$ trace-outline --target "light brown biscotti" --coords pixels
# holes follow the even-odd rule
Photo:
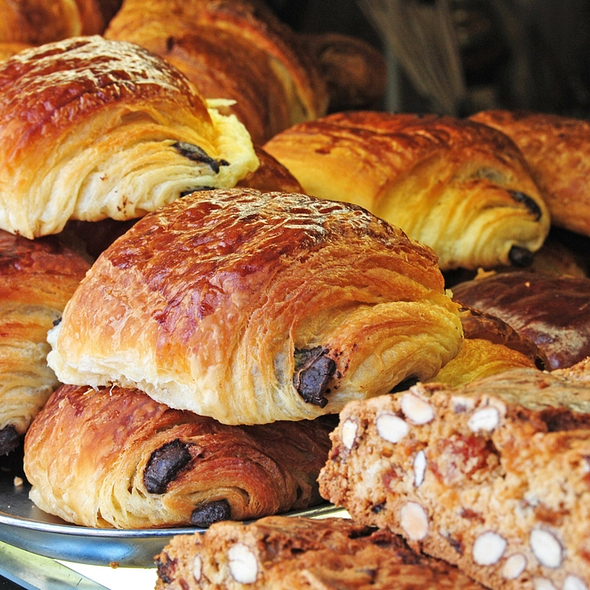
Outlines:
[[[439,385],[417,385],[402,393],[348,404],[340,415],[340,424],[332,435],[333,446],[328,462],[319,476],[321,494],[335,504],[346,508],[355,522],[389,529],[404,536],[413,548],[455,564],[465,573],[494,590],[553,590],[585,590],[590,583],[590,361],[572,369],[549,373],[531,369],[516,369],[452,389]]]
[[[249,524],[227,521],[213,524],[205,534],[177,535],[157,558],[158,572],[157,590],[233,589],[346,590],[414,589],[483,590],[481,586],[445,562],[412,552],[401,537],[384,530],[358,525],[347,519],[339,518],[314,519],[301,517],[277,517],[264,518]]]

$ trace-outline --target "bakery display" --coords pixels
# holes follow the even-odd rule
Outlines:
[[[329,518],[320,520],[271,516],[249,524],[230,522],[216,523],[203,534],[175,536],[157,557],[158,575],[156,590],[191,590],[216,588],[266,590],[287,588],[297,590],[316,588],[326,590],[388,590],[392,588],[407,590],[418,588],[479,590],[483,588],[447,563],[411,551],[401,537],[390,532],[356,524],[347,519]]]
[[[555,276],[521,270],[517,272],[489,274],[452,286],[453,298],[460,303],[500,318],[518,332],[534,342],[545,354],[549,362],[548,369],[568,367],[590,355],[590,310],[588,303],[590,296],[590,279],[585,277]]]
[[[64,307],[89,267],[89,263],[78,254],[64,246],[53,237],[32,242],[0,230],[0,455],[8,454],[21,445],[23,437],[30,424],[58,383],[54,373],[47,365],[46,358],[49,348],[46,338],[47,332],[60,317]]]
[[[464,573],[491,589],[553,588],[586,589],[590,575],[586,549],[590,533],[587,511],[590,438],[590,363],[588,359],[570,370],[560,369],[549,373],[531,369],[516,369],[452,389],[439,384],[419,384],[402,393],[349,403],[340,415],[340,423],[332,436],[332,452],[319,477],[321,495],[347,510],[356,523],[386,528],[405,537],[412,548],[457,565]]]
[[[297,33],[278,19],[266,3],[255,0],[125,0],[121,9],[111,21],[105,34],[107,38],[134,42],[161,56],[177,67],[190,79],[205,97],[231,99],[226,109],[244,123],[256,144],[261,144],[277,133],[296,123],[317,118],[332,109],[346,105],[350,108],[380,101],[385,96],[386,73],[385,61],[381,53],[361,40],[335,34],[304,35]]]
[[[471,119],[498,129],[510,137],[518,146],[530,167],[532,175],[539,187],[550,212],[552,222],[559,227],[590,236],[590,146],[588,140],[590,133],[590,121],[556,114],[523,111],[487,110],[472,115]]]
[[[210,103],[206,103],[183,75],[162,59],[133,44],[106,40],[98,36],[72,38],[22,51],[0,64],[0,153],[4,162],[0,173],[0,228],[30,238],[60,232],[69,219],[96,221],[109,217],[120,220],[138,217],[194,189],[233,186],[259,165],[250,138],[243,125],[234,117],[221,115]]]
[[[355,202],[402,229],[411,237],[432,247],[438,256],[440,268],[444,271],[460,267],[469,269],[490,268],[505,264],[525,266],[531,262],[534,252],[542,246],[550,227],[548,210],[519,150],[510,139],[498,131],[481,124],[447,116],[382,113],[375,111],[338,113],[296,125],[276,135],[264,145],[266,150],[289,169],[308,194],[323,198]]]
[[[30,496],[38,507],[69,522],[91,527],[134,529],[191,525],[203,528],[220,519],[243,520],[313,506],[322,500],[318,493],[317,476],[329,452],[331,424],[323,418],[314,421],[282,422],[258,426],[227,426],[196,414],[171,409],[136,390],[115,387],[96,390],[90,387],[61,386],[52,396],[33,422],[26,435],[24,453],[24,471],[32,487]]]
[[[145,216],[102,253],[66,307],[62,320],[48,335],[52,348],[47,360],[63,383],[97,386],[114,384],[139,388],[161,403],[212,417],[228,425],[307,419],[338,412],[348,400],[385,393],[409,376],[427,380],[459,352],[463,337],[457,306],[444,290],[443,278],[432,250],[408,238],[403,232],[354,205],[321,200],[295,193],[264,193],[246,188],[196,192]]]

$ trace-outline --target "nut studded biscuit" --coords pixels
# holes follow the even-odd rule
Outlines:
[[[587,558],[590,539],[589,501],[590,445],[590,362],[551,374],[533,369],[517,369],[450,390],[440,385],[417,385],[397,396],[382,396],[363,403],[350,402],[341,414],[341,423],[334,433],[332,453],[319,478],[321,494],[335,504],[346,508],[355,522],[383,527],[404,535],[412,548],[456,564],[465,574],[493,589],[546,589],[581,590],[589,588],[590,564]]]
[[[394,588],[399,590],[422,589],[477,590],[482,587],[446,563],[411,551],[401,537],[384,530],[358,525],[347,519],[331,518],[316,520],[310,518],[277,516],[264,518],[249,524],[226,521],[212,525],[204,534],[176,535],[157,558],[158,573],[157,590],[231,589],[246,588],[253,590],[271,589],[308,590],[314,588],[326,590],[352,590],[359,589],[384,590]]]

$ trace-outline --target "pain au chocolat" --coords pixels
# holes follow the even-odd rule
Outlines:
[[[250,137],[243,125],[234,116],[223,116],[203,99],[183,75],[171,65],[136,45],[91,36],[73,38],[25,50],[0,63],[0,156],[3,163],[0,173],[0,228],[30,238],[60,232],[68,220],[97,221],[106,218],[125,220],[138,217],[198,187],[231,187],[259,165]]]
[[[540,189],[550,211],[551,218],[554,225],[585,235],[590,237],[590,143],[588,139],[590,135],[590,120],[554,114],[524,111],[487,110],[472,115],[471,119],[497,129],[509,136],[519,147],[531,169],[532,175]]]
[[[489,268],[504,265],[526,266],[545,240],[550,226],[548,210],[519,150],[507,136],[482,124],[446,116],[383,113],[374,111],[338,113],[294,126],[276,135],[264,145],[265,149],[289,169],[309,195],[356,203],[404,230],[409,236],[430,246],[437,253],[441,270]]]
[[[321,502],[316,478],[328,455],[332,427],[328,418],[321,417],[312,421],[278,421],[271,424],[244,426],[229,426],[191,412],[171,409],[137,390],[115,387],[97,389],[64,385],[55,392],[33,422],[25,438],[24,469],[31,486],[31,498],[38,507],[69,522],[92,527],[125,529],[191,525],[204,528],[221,519],[249,519],[308,507]]]
[[[305,419],[339,411],[347,401],[387,392],[409,376],[424,380],[433,376],[460,351],[463,334],[457,307],[448,294],[433,251],[356,205],[317,199],[297,193],[261,192],[249,188],[196,192],[145,216],[101,254],[64,311],[62,321],[47,335],[52,347],[48,361],[63,383],[97,386],[117,385],[140,388],[161,403],[214,418],[229,425]]]
[[[90,264],[79,255],[62,244],[53,236],[32,241],[0,230],[0,455],[9,454],[21,445],[22,439],[32,420],[42,407],[50,395],[59,385],[54,373],[47,365],[46,356],[50,348],[46,340],[47,332],[60,317],[64,307],[88,269]]]

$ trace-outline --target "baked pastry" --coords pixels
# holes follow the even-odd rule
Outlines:
[[[249,588],[253,590],[305,590],[316,588],[326,590],[389,590],[393,588],[407,590],[416,588],[482,590],[481,586],[444,562],[411,551],[401,537],[387,531],[359,525],[347,519],[330,517],[320,520],[302,517],[272,516],[247,524],[226,521],[214,524],[204,533],[175,536],[156,559],[158,570],[156,590],[189,590],[223,588]]]
[[[245,127],[233,117],[223,116],[205,102],[182,74],[162,59],[133,44],[106,40],[98,36],[72,38],[23,51],[0,64],[0,153],[3,163],[0,173],[0,228],[30,238],[60,232],[70,218],[94,222],[109,217],[120,220],[139,217],[195,188],[232,186],[259,165]]]
[[[550,221],[547,209],[519,151],[510,139],[487,126],[446,116],[430,115],[396,114],[372,111],[335,113],[318,120],[296,125],[278,134],[264,145],[265,150],[286,166],[308,194],[323,198],[354,202],[402,229],[411,237],[432,247],[438,256],[441,270],[461,267],[471,269],[496,267],[501,264],[525,266],[531,262],[532,253],[540,248],[549,230]]]
[[[35,45],[56,41],[74,36],[99,34],[103,33],[109,21],[121,5],[121,0],[0,0],[0,13],[3,17],[0,21],[0,42],[13,41],[28,43]]]
[[[459,354],[445,365],[438,374],[428,381],[440,383],[453,387],[465,384],[477,379],[515,368],[535,367],[540,370],[549,368],[549,361],[541,349],[531,340],[520,334],[499,318],[468,308],[460,308],[460,314],[464,335],[464,341]],[[412,384],[406,383],[407,388]]]
[[[552,224],[590,237],[590,146],[587,139],[590,134],[590,121],[555,114],[521,111],[487,110],[472,115],[471,119],[498,129],[510,137],[519,147],[530,167],[532,176],[539,187],[550,212]]]
[[[518,332],[533,341],[545,354],[549,362],[548,370],[570,366],[590,355],[590,309],[588,305],[590,294],[590,278],[559,277],[524,271],[505,273],[494,273],[452,286],[453,298],[460,303],[500,318]]]
[[[427,380],[458,353],[463,337],[457,306],[444,290],[443,278],[432,250],[409,239],[403,232],[354,205],[325,201],[294,193],[263,193],[250,188],[196,192],[144,217],[101,254],[65,310],[61,323],[47,335],[53,348],[47,360],[63,383],[134,386],[168,406],[189,410],[227,424],[245,424],[307,419],[338,412],[348,400],[385,393],[409,376]]]
[[[75,252],[65,247],[54,237],[31,241],[0,230],[0,455],[11,453],[21,444],[23,436],[33,418],[41,408],[58,383],[54,373],[47,365],[46,358],[49,348],[46,337],[49,330],[60,317],[64,307],[89,267],[89,263]]]
[[[316,479],[330,448],[329,433],[333,427],[324,417],[314,421],[284,422],[253,426],[228,426],[195,414],[171,409],[136,390],[115,387],[96,390],[90,387],[62,386],[55,392],[35,419],[26,435],[23,467],[31,488],[30,497],[38,507],[67,521],[85,526],[135,529],[189,525],[205,527],[220,519],[249,519],[308,507],[321,502]]]
[[[412,548],[457,565],[463,572],[493,590],[539,588],[585,589],[590,578],[587,548],[590,537],[588,467],[590,449],[590,359],[570,372],[564,369],[549,373],[531,369],[516,369],[452,389],[436,384],[418,384],[403,393],[350,403],[340,415],[341,421],[334,433],[331,455],[319,477],[322,496],[347,510],[356,523],[383,527],[404,536]]]
[[[165,58],[181,70],[206,98],[219,98],[230,99],[236,103],[227,106],[247,127],[255,143],[261,143],[279,131],[295,123],[325,114],[328,106],[327,88],[318,68],[296,41],[294,32],[278,20],[264,3],[247,0],[151,0],[125,0],[122,8],[111,22],[105,34],[107,38],[134,42]]]

